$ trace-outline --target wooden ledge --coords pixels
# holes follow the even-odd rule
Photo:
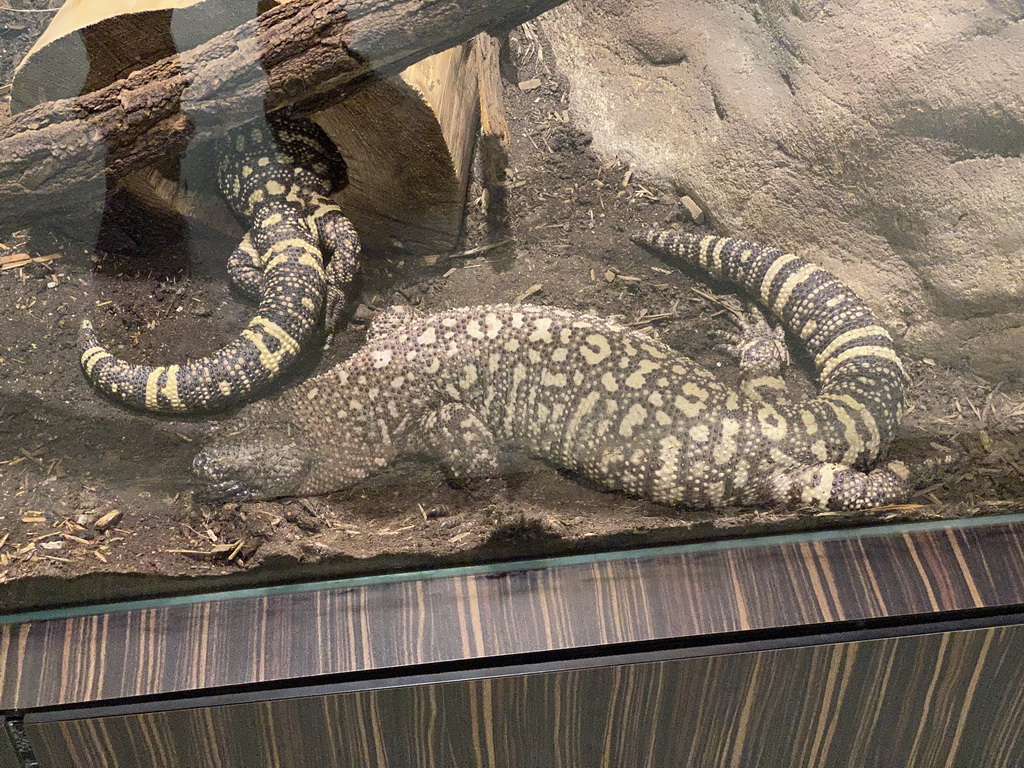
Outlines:
[[[396,575],[79,609],[73,615],[25,614],[0,618],[0,710],[16,710],[76,704],[340,675],[360,675],[400,667],[488,659],[551,651],[573,654],[598,646],[657,641],[695,642],[726,632],[755,638],[769,632],[825,631],[846,622],[901,617],[928,623],[941,613],[1001,608],[1024,603],[1024,516],[1016,516],[687,545],[658,549]]]

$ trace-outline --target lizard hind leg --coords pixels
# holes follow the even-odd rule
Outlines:
[[[317,195],[311,201],[310,206],[313,210],[305,219],[320,247],[325,259],[326,294],[324,326],[328,336],[333,335],[340,326],[343,312],[347,303],[345,291],[353,281],[360,268],[361,246],[357,232],[351,222],[342,212],[339,206],[331,199]]]
[[[263,293],[264,285],[264,273],[266,266],[266,260],[256,249],[252,242],[252,233],[247,231],[242,240],[229,257],[227,264],[228,275],[233,287],[253,303],[258,303]]]
[[[413,451],[426,454],[435,459],[442,465],[450,479],[457,483],[464,483],[472,479],[484,477],[495,477],[501,475],[506,465],[501,447],[493,433],[471,409],[460,403],[447,403],[425,417],[422,421],[414,439]]]

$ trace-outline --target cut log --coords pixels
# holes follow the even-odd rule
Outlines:
[[[340,195],[347,214],[354,221],[368,248],[380,248],[399,242],[408,250],[434,252],[450,249],[458,238],[469,177],[469,161],[477,124],[476,68],[467,64],[468,43],[419,61],[394,78],[370,84],[353,96],[313,115],[337,143],[349,166],[350,186]],[[91,93],[156,61],[200,45],[250,19],[258,9],[254,0],[68,0],[18,67],[13,81],[12,108],[19,112],[45,102]],[[169,156],[157,166],[133,172],[119,182],[143,205],[158,212],[179,214],[222,230],[232,221],[218,196],[202,192],[203,184],[188,184],[189,194],[175,180],[181,158]]]
[[[16,115],[0,136],[0,196],[4,201],[2,218],[21,221],[73,201],[73,193],[103,180],[106,174],[118,178],[153,164],[171,152],[182,152],[188,141],[214,138],[260,113],[290,106],[309,114],[347,96],[378,78],[393,75],[431,54],[467,40],[481,30],[504,31],[558,4],[558,0],[356,0],[291,0],[192,49],[153,63],[95,92],[34,107]]]
[[[496,189],[503,180],[508,161],[508,151],[511,144],[511,137],[505,113],[499,62],[501,45],[500,40],[483,31],[474,38],[474,51],[478,72],[478,88],[480,107],[480,151],[483,186],[489,190]]]
[[[470,161],[477,128],[477,79],[468,56],[469,44],[463,44],[425,59],[402,72],[399,78],[373,84],[337,104],[314,114],[314,118],[340,147],[349,167],[350,186],[339,195],[346,214],[351,218],[366,248],[375,249],[400,244],[403,250],[414,253],[444,252],[454,247],[462,222],[470,173]]]

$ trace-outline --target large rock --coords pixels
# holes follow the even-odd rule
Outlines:
[[[1024,2],[1014,0],[765,0],[571,0],[541,19],[558,64],[570,81],[574,117],[593,134],[597,151],[627,160],[637,171],[703,203],[717,230],[786,246],[827,267],[849,282],[895,331],[907,351],[968,367],[992,379],[1020,379],[1024,370],[1024,82]]]

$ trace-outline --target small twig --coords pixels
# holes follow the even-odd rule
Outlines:
[[[644,325],[648,325],[656,321],[674,318],[678,315],[673,312],[667,312],[658,314],[646,315],[641,318],[625,324],[626,326],[631,327]]]
[[[40,541],[43,539],[48,538],[54,536],[63,536],[64,534],[57,532],[52,532],[44,534],[35,537],[29,540],[30,543]]]
[[[460,252],[452,253],[438,253],[423,255],[422,259],[425,266],[432,266],[436,264],[442,259],[449,259],[463,258],[476,256],[514,241],[510,238],[498,242],[472,248]]]
[[[898,511],[924,509],[929,505],[914,503],[905,503],[901,504],[895,504],[873,507],[863,511],[868,512],[875,512]]]
[[[524,292],[517,296],[514,300],[515,303],[523,302],[528,298],[540,291],[543,287],[543,285],[539,283],[532,286]]]
[[[244,538],[239,540],[232,550],[227,559],[230,562],[234,560],[237,557],[241,550],[245,541]]]
[[[450,254],[448,258],[457,258],[473,256],[489,251],[507,244],[514,241],[510,238],[495,243],[487,244],[459,252]]]
[[[743,318],[742,309],[735,306],[730,301],[695,287],[690,290],[696,294],[710,301],[719,305],[732,314],[737,317]]]
[[[19,451],[28,459],[37,463],[41,467],[45,468],[45,463],[38,457],[23,448],[19,448]]]

